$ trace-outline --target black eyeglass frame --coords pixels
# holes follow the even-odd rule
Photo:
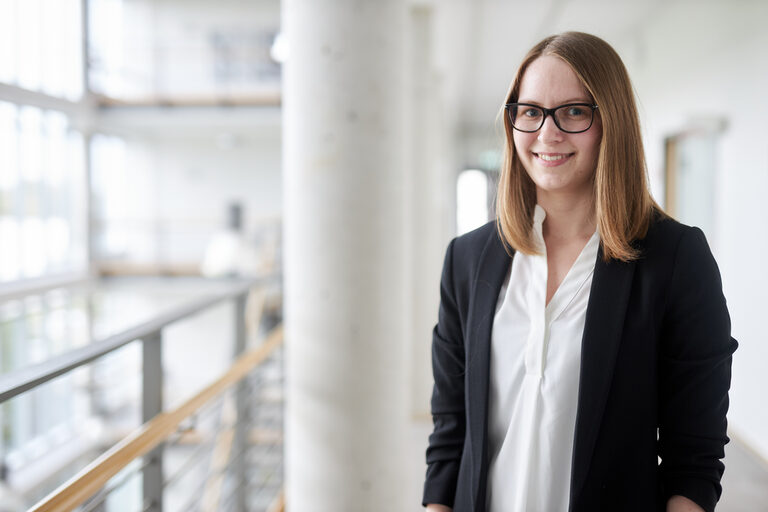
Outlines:
[[[511,126],[514,129],[524,133],[533,133],[541,129],[548,116],[551,116],[558,129],[564,132],[573,134],[586,132],[590,129],[594,122],[595,117],[594,112],[598,109],[598,105],[587,103],[568,103],[552,108],[546,108],[535,104],[514,102],[505,104],[505,109]],[[579,106],[591,108],[592,114],[589,126],[583,130],[574,131],[570,131],[562,128],[554,114],[556,110],[565,107],[570,107],[573,106]],[[510,107],[521,106],[533,107],[545,112],[540,124],[535,130],[523,130],[515,126],[511,116]]]

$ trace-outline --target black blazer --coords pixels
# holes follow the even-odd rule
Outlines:
[[[732,355],[738,344],[730,335],[730,323],[718,269],[702,231],[666,218],[653,223],[646,237],[635,244],[642,256],[634,262],[602,261],[602,247],[596,261],[584,328],[570,490],[570,512],[665,510],[666,499],[675,494],[686,496],[711,512],[720,496],[724,451]],[[448,246],[441,281],[441,300],[438,321],[433,333],[432,360],[435,383],[431,403],[434,425],[426,454],[427,468],[423,502],[450,505],[455,512],[485,512],[488,459],[487,427],[490,345],[493,316],[500,289],[511,262],[492,222],[453,240]]]

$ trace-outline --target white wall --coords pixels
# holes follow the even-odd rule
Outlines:
[[[229,54],[235,67],[232,80],[223,85],[226,92],[278,91],[280,85],[279,80],[271,80],[261,83],[246,78],[264,70],[268,65],[269,54],[256,44],[255,38],[268,37],[279,29],[280,4],[278,0],[268,1],[229,0],[213,2],[202,0],[154,0],[155,23],[158,28],[155,35],[155,84],[159,93],[178,94],[204,94],[213,91],[221,92],[222,84],[211,72],[217,58],[211,39],[217,35],[236,39],[237,44],[231,47]]]
[[[215,95],[275,93],[279,91],[279,70],[269,57],[269,47],[273,36],[279,28],[279,0],[220,0],[216,2],[201,0],[134,0],[123,3],[120,9],[109,10],[95,9],[92,36],[97,47],[94,53],[96,66],[107,74],[98,76],[97,88],[111,96],[140,98],[149,95],[195,98]],[[223,48],[220,44],[223,40],[233,43]],[[230,71],[218,75],[227,64]]]
[[[179,228],[169,235],[164,248],[166,258],[170,261],[188,261],[200,255],[201,244],[214,229],[222,229],[226,219],[227,205],[235,200],[244,206],[244,231],[251,234],[261,223],[277,221],[281,215],[281,162],[279,133],[267,139],[236,141],[234,147],[222,148],[217,145],[216,138],[172,140],[168,139],[151,141],[151,148],[155,155],[159,204],[159,218]]]
[[[628,48],[624,55],[639,96],[651,178],[656,196],[661,199],[663,192],[664,138],[700,124],[702,120],[722,118],[728,123],[718,148],[714,232],[708,237],[722,274],[724,289],[732,319],[733,335],[741,344],[734,357],[729,421],[731,433],[741,438],[768,460],[768,411],[764,394],[768,386],[768,345],[765,341],[764,309],[768,302],[768,273],[764,256],[768,251],[768,202],[764,199],[768,186],[768,122],[768,65],[765,57],[768,41],[765,23],[768,18],[768,2],[689,2],[668,2],[640,32],[635,48]]]
[[[108,226],[118,228],[134,226],[134,245],[128,248],[127,258],[117,258],[132,263],[156,263],[176,265],[193,265],[201,261],[206,245],[214,233],[224,227],[227,219],[227,205],[236,200],[243,205],[243,227],[246,235],[253,235],[265,224],[275,225],[282,215],[280,129],[252,131],[214,129],[192,133],[170,130],[164,134],[133,129],[108,131],[119,134],[126,142],[126,186],[114,191],[112,197],[99,197],[99,202],[120,200],[123,204],[119,219],[113,219]],[[145,249],[139,250],[135,244],[142,244]]]
[[[277,222],[282,215],[280,107],[111,107],[100,110],[93,120],[92,131],[120,137],[127,143],[123,165],[123,186],[113,190],[112,197],[96,198],[100,201],[121,201],[120,222],[111,221],[107,229],[124,228],[131,233],[127,240],[123,262],[189,266],[198,263],[212,234],[226,225],[227,205],[236,200],[244,206],[244,229],[250,235],[264,222]],[[122,98],[139,97],[169,98],[182,104],[214,104],[217,98],[279,92],[279,75],[265,78],[257,73],[263,64],[277,68],[268,58],[269,41],[258,39],[278,31],[280,22],[280,1],[222,0],[214,3],[201,0],[137,0],[124,3],[115,30],[116,59],[123,63],[114,77],[122,85],[109,92]],[[235,38],[232,54],[217,52],[213,39],[218,35]],[[226,80],[216,74],[221,64],[230,62],[239,70]]]

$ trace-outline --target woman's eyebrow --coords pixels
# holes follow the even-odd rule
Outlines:
[[[593,102],[587,98],[583,97],[577,97],[579,98],[574,98],[562,101],[552,106],[562,105],[572,103],[581,103],[592,104]],[[528,103],[540,106],[544,106],[540,102],[530,99],[518,99],[517,102],[520,103]]]

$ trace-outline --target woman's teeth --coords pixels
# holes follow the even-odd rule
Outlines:
[[[567,155],[562,154],[554,155],[550,155],[541,154],[537,155],[543,160],[548,161],[555,161],[560,160],[566,157]]]

